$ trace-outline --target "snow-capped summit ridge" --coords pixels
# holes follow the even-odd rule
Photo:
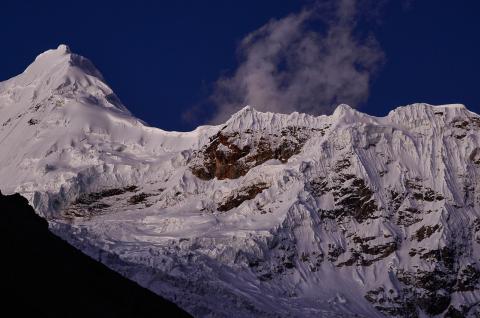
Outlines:
[[[30,103],[41,105],[56,99],[58,104],[72,104],[68,101],[75,101],[77,105],[95,105],[130,116],[128,111],[105,81],[101,73],[90,60],[80,55],[73,53],[67,45],[62,44],[56,49],[52,49],[39,54],[33,62],[19,75],[0,83],[0,101],[3,106],[15,105],[15,109],[20,112],[23,105],[28,107]],[[55,107],[51,110],[59,108]]]
[[[57,48],[57,51],[60,51],[66,53],[71,53],[70,48],[68,45],[64,44],[60,44]]]
[[[462,119],[479,118],[478,114],[469,111],[464,105],[459,104],[432,105],[425,103],[416,103],[410,105],[398,107],[389,112],[387,116],[383,118],[394,124],[398,124],[407,126],[412,128],[426,125],[441,128],[454,121]]]
[[[331,117],[333,121],[338,123],[343,122],[347,123],[348,122],[352,122],[357,121],[361,118],[363,118],[372,117],[358,111],[350,106],[346,104],[341,104],[336,107],[336,108],[331,116]]]
[[[276,113],[272,112],[264,112],[256,110],[253,106],[247,105],[232,115],[228,121],[223,125],[223,129],[229,131],[258,130],[262,130],[269,131],[284,127],[291,126],[309,127],[314,128],[321,126],[328,120],[329,116],[321,115],[323,116],[315,116],[303,113],[294,112],[289,114]]]
[[[390,111],[389,114],[400,112],[408,112],[412,114],[416,112],[432,113],[442,111],[452,112],[465,111],[469,110],[462,104],[450,104],[434,105],[426,103],[414,103],[407,105],[398,107]]]
[[[222,126],[225,131],[238,131],[263,129],[267,131],[278,129],[279,127],[296,126],[314,128],[321,128],[327,123],[336,125],[365,124],[380,124],[397,126],[408,125],[419,120],[428,121],[436,125],[442,125],[452,120],[457,117],[468,117],[472,116],[477,117],[478,115],[469,111],[463,104],[448,104],[435,106],[425,103],[416,103],[404,106],[400,106],[389,112],[386,116],[382,117],[371,116],[356,109],[346,104],[340,104],[331,115],[323,115],[317,116],[295,112],[287,114],[259,111],[249,104],[232,115],[228,121]]]
[[[43,76],[51,76],[55,74],[73,72],[72,68],[75,68],[88,75],[96,77],[102,81],[104,81],[103,77],[90,60],[80,55],[73,53],[68,46],[64,44],[60,44],[56,49],[47,50],[36,57],[33,63],[29,65],[23,74],[31,80],[38,78],[43,80]]]
[[[69,46],[65,44],[60,44],[57,48],[53,49],[50,49],[39,54],[35,59],[35,61],[40,61],[40,60],[60,58],[61,57],[72,53]]]
[[[51,71],[52,69],[61,64],[68,64],[70,60],[71,56],[71,52],[69,46],[63,45],[59,45],[57,49],[51,49],[44,52],[38,55],[35,59],[26,69],[23,73],[25,74],[38,75]]]

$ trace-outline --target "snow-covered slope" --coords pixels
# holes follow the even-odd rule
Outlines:
[[[10,192],[17,191],[28,196],[38,212],[49,219],[52,230],[85,252],[132,279],[176,303],[198,317],[355,317],[444,317],[480,315],[480,284],[480,205],[480,117],[460,105],[436,106],[417,104],[397,108],[381,119],[360,113],[346,105],[340,105],[332,115],[316,117],[295,113],[289,115],[258,112],[248,105],[223,125],[200,127],[191,133],[168,132],[149,127],[131,115],[119,101],[90,62],[62,46],[39,56],[24,73],[0,85],[0,190]]]
[[[202,126],[190,133],[168,132],[146,126],[139,120],[133,117],[103,80],[102,76],[89,60],[70,52],[67,46],[61,45],[55,50],[50,50],[42,54],[20,75],[0,84],[0,148],[0,172],[2,189],[7,193],[17,191],[33,199],[38,211],[47,216],[59,211],[63,204],[81,192],[90,191],[107,184],[138,182],[151,169],[156,169],[156,165],[170,165],[184,150],[193,148],[212,128]]]

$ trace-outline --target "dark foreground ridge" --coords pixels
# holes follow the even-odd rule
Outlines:
[[[0,316],[23,317],[180,317],[191,317],[174,304],[145,289],[87,256],[50,232],[46,221],[37,215],[29,205],[27,200],[18,194],[5,196],[0,193],[0,236],[2,244],[2,259],[0,263],[2,277],[1,286],[2,295],[0,310]]]

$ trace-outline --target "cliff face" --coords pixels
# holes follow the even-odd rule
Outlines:
[[[50,232],[46,221],[37,215],[26,199],[17,194],[6,196],[0,194],[0,238],[3,243],[1,268],[4,275],[2,282],[2,315],[24,317],[32,316],[37,317],[181,317],[191,317],[178,307],[147,290],[87,256]]]
[[[191,132],[168,132],[147,126],[132,116],[113,94],[91,63],[60,48],[38,58],[24,74],[0,84],[0,118],[6,118],[0,129],[0,146],[10,151],[0,153],[0,188],[25,194],[38,213],[49,220],[51,230],[87,254],[199,317],[291,316],[312,317],[362,316],[367,317],[474,317],[479,314],[480,236],[480,117],[460,105],[437,106],[417,104],[397,108],[384,117],[375,117],[360,113],[346,105],[340,105],[331,116],[263,113],[247,106],[222,125],[200,127]]]

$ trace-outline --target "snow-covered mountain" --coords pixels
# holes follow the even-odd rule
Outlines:
[[[176,303],[197,317],[434,317],[477,317],[480,312],[480,116],[459,105],[436,106],[417,104],[397,108],[384,117],[375,117],[360,113],[346,105],[340,105],[331,116],[313,116],[295,113],[289,115],[259,112],[248,105],[222,125],[200,127],[191,132],[168,132],[148,126],[131,115],[107,85],[92,63],[63,46],[40,55],[21,75],[0,84],[0,189],[4,192],[18,192],[28,197],[38,213],[48,219],[52,230],[81,250],[142,285]]]

